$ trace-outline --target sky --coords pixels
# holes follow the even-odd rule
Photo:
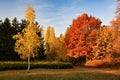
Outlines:
[[[36,15],[36,21],[38,21],[40,25],[44,27],[45,30],[48,26],[54,27],[56,35],[57,36],[62,33],[64,34],[66,30],[67,27],[72,24],[73,19],[77,19],[76,18],[84,13],[86,13],[90,16],[93,16],[100,19],[102,21],[102,25],[109,25],[111,20],[115,18],[115,14],[116,7],[117,5],[116,0],[0,0],[0,21],[1,19],[4,20],[7,16],[11,21],[15,16],[20,21],[21,19],[25,19],[25,13],[27,6],[32,6],[34,8]]]

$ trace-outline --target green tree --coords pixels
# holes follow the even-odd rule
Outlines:
[[[40,60],[44,60],[46,56],[45,54],[45,50],[44,39],[44,33],[43,35],[44,31],[42,26],[41,28],[39,25],[39,31],[37,33],[40,38],[40,43],[41,41],[40,48],[38,50],[38,54],[37,59]]]
[[[15,52],[14,51],[14,46],[15,40],[12,39],[12,37],[15,33],[15,28],[12,27],[9,19],[7,18],[5,18],[4,22],[1,22],[0,27],[0,60],[14,60],[18,59],[18,57],[15,53],[14,55]]]
[[[18,32],[21,32],[27,25],[28,27],[29,22],[25,19],[23,19],[22,19],[20,24],[19,22],[19,25],[17,29]]]
[[[38,49],[40,46],[40,39],[37,33],[38,29],[39,29],[35,23],[34,20],[35,16],[35,12],[32,7],[28,7],[26,11],[26,18],[29,22],[29,24],[22,30],[23,31],[18,33],[18,34],[13,37],[14,38],[16,39],[15,47],[15,51],[19,53],[22,59],[26,59],[27,57],[28,61],[28,67],[27,71],[29,71],[30,67],[30,58],[33,57],[33,58],[37,55],[38,51]]]
[[[14,35],[17,34],[18,30],[20,26],[19,24],[20,24],[17,19],[16,16],[12,21],[12,26],[14,29]]]
[[[12,27],[17,28],[19,24],[19,21],[18,23],[16,16],[12,21]]]

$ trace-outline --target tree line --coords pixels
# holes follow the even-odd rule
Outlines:
[[[89,16],[89,15],[85,13],[73,20],[72,24],[67,28],[65,34],[60,34],[60,36],[56,38],[55,34],[54,27],[48,26],[44,34],[43,27],[39,25],[39,24],[35,19],[35,12],[33,8],[32,7],[28,7],[26,11],[26,19],[21,20],[19,23],[16,17],[12,20],[12,23],[7,17],[3,22],[1,19],[0,24],[0,59],[1,61],[12,60],[25,60],[29,59],[33,60],[37,60],[64,61],[69,61],[73,63],[84,62],[96,60],[104,60],[108,61],[108,58],[111,64],[115,59],[120,58],[120,13],[120,7],[119,5],[120,1],[118,0],[117,0],[118,4],[116,12],[116,18],[112,20],[110,25],[101,25],[102,21],[100,19],[93,16]]]

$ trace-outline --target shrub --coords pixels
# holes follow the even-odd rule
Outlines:
[[[105,58],[97,60],[94,60],[86,62],[85,66],[96,67],[109,67],[114,65],[115,61],[115,59],[112,54],[107,54],[106,53]]]
[[[120,58],[115,58],[112,60],[107,60],[109,59],[105,60],[106,59],[100,60],[94,60],[86,62],[85,66],[94,67],[109,67],[113,68],[114,67],[119,68],[120,66]]]
[[[79,65],[77,66],[81,65],[84,65],[86,61],[86,57],[85,56],[81,56],[83,57],[75,58],[69,57],[69,60],[68,61],[74,65]]]
[[[109,64],[107,63],[102,60],[93,60],[91,61],[86,62],[85,66],[94,67],[103,67],[104,65],[104,67]]]
[[[62,69],[73,68],[73,65],[71,63],[65,62],[47,62],[41,61],[43,62],[31,62],[31,69],[38,68],[42,68],[55,69]],[[9,61],[11,62],[0,62],[0,70],[14,70],[27,69],[27,62],[15,62]]]

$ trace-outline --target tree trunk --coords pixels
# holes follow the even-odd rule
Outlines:
[[[27,72],[29,72],[30,68],[30,54],[28,54],[28,65]]]

